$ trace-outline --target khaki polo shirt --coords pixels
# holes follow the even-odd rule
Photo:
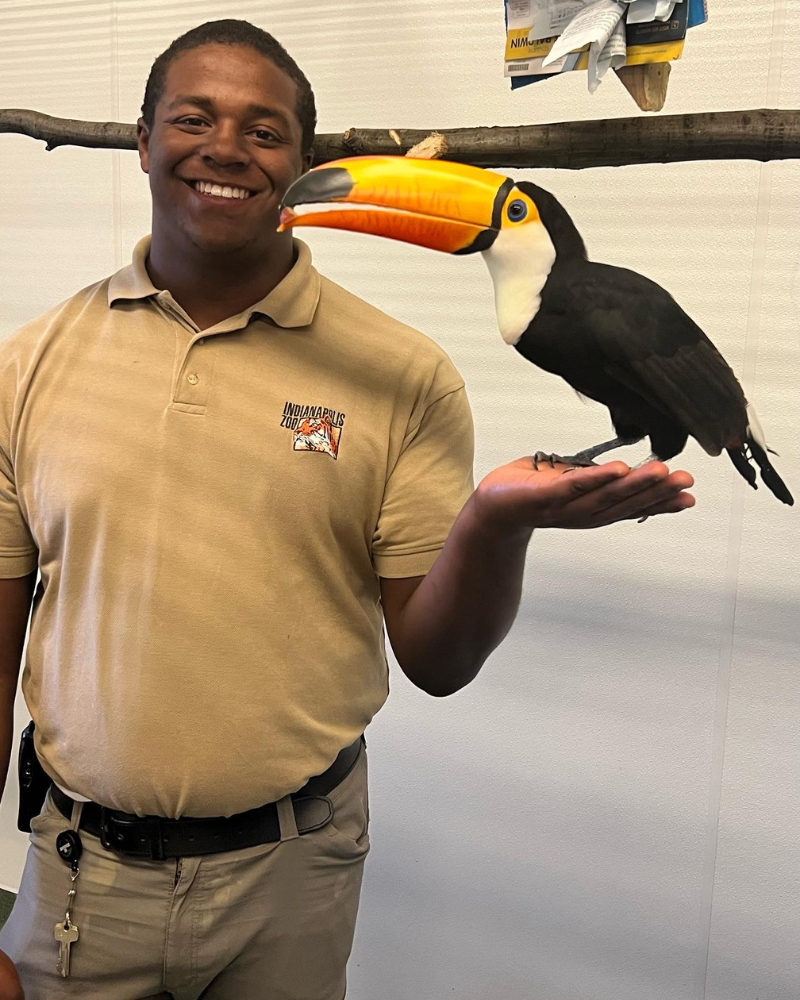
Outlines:
[[[202,333],[167,291],[156,290],[147,274],[148,239],[137,245],[132,264],[74,297],[0,342],[0,577],[18,577],[40,569],[23,678],[24,695],[37,728],[37,747],[47,772],[62,786],[102,804],[142,815],[231,815],[280,798],[328,767],[340,749],[359,737],[389,692],[378,578],[414,577],[429,571],[472,487],[472,422],[462,380],[444,352],[426,337],[383,314],[314,271],[308,247],[297,240],[294,269],[265,299]]]

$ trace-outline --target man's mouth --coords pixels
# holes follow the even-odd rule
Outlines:
[[[229,185],[222,185],[218,183],[204,180],[187,180],[186,183],[201,195],[209,197],[231,199],[246,200],[256,193],[244,187]]]

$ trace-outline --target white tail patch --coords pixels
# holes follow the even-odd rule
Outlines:
[[[762,427],[755,411],[751,404],[748,403],[746,409],[748,421],[748,431],[756,443],[767,453],[768,448]]]

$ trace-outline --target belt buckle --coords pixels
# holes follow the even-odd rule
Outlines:
[[[102,806],[100,816],[100,839],[102,846],[106,849],[129,855],[149,857],[154,860],[161,860],[165,859],[161,822],[159,817],[140,818],[133,816],[128,819]],[[137,843],[131,844],[129,835],[139,824],[144,830],[146,835],[137,839]]]

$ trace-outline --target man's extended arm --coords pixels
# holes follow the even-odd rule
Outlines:
[[[21,662],[21,657],[36,577],[34,573],[25,577],[13,579],[0,579],[0,799],[4,790],[13,739],[13,727],[14,703]]]
[[[401,668],[416,685],[434,696],[450,695],[470,682],[509,630],[517,614],[521,593],[526,550],[535,527],[587,528],[597,527],[628,519],[677,512],[692,506],[695,498],[683,491],[694,483],[687,472],[671,472],[662,463],[652,463],[632,472],[620,461],[564,473],[564,467],[534,469],[530,457],[497,469],[483,480],[458,517],[434,566],[424,578],[380,581],[388,635]]]

